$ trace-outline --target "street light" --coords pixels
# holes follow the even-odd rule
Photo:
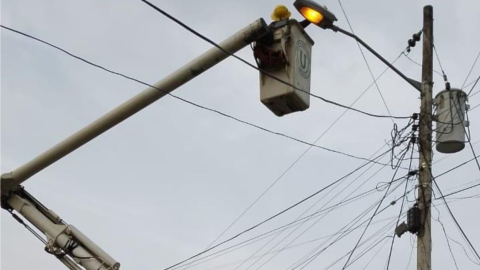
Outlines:
[[[421,92],[421,83],[409,78],[392,65],[385,59],[367,44],[356,35],[345,30],[333,24],[337,19],[333,13],[329,11],[326,7],[322,6],[315,2],[311,0],[296,0],[293,5],[302,15],[307,21],[320,27],[324,29],[330,29],[336,32],[342,33],[353,38],[390,68],[411,85],[416,89]],[[305,27],[309,25],[304,23],[303,26]]]
[[[338,21],[334,14],[329,11],[325,6],[322,6],[315,2],[310,0],[298,0],[294,2],[295,8],[310,22],[324,29],[326,29],[333,25],[334,21]]]

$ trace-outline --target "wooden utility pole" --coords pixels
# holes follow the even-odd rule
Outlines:
[[[417,245],[417,270],[431,270],[431,253],[432,249],[431,230],[431,206],[432,184],[432,98],[433,76],[433,10],[432,6],[424,6],[423,40],[422,81],[420,124],[419,131],[420,152],[418,200],[418,204],[421,211],[421,222],[422,226],[418,234]]]

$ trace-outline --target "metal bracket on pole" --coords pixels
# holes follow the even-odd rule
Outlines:
[[[408,77],[405,75],[399,70],[391,64],[372,48],[366,43],[356,35],[345,30],[335,25],[332,25],[328,27],[335,32],[339,32],[353,38],[365,48],[369,51],[380,60],[407,82],[417,90],[420,92],[422,91],[421,83]]]

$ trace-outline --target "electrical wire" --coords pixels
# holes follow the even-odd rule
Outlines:
[[[439,192],[450,215],[454,221],[454,222],[464,238],[469,245],[469,246],[475,254],[480,263],[480,256],[460,225],[450,208],[436,180],[436,179],[431,172],[431,168],[430,164],[426,163],[428,171],[432,179],[432,181],[435,186]],[[424,156],[426,156],[423,148],[419,148]],[[477,156],[473,158],[476,160]],[[452,169],[448,170],[452,172]]]
[[[310,143],[300,139],[278,132],[273,131],[255,124],[240,119],[217,110],[213,109],[207,107],[185,99],[170,93],[166,92],[166,91],[145,82],[101,66],[69,52],[57,46],[45,41],[14,29],[8,27],[0,24],[0,27],[32,39],[61,51],[66,54],[76,59],[93,66],[103,70],[109,73],[125,78],[166,93],[168,95],[176,99],[201,109],[206,110],[236,121],[241,123],[272,134],[286,138],[306,145],[325,150],[331,152],[343,155],[353,158],[361,160],[365,160],[365,159],[339,151]]]
[[[408,266],[404,269],[407,270],[408,270],[408,269],[410,265],[413,253],[414,247],[414,245],[412,245],[410,254],[409,259],[407,265]],[[415,238],[414,242],[414,244],[416,240]]]
[[[448,245],[449,251],[453,260],[455,266],[457,270],[459,270],[456,259],[452,250],[450,243],[445,227],[443,223],[440,219],[440,212],[436,206],[432,202],[433,207],[437,210],[438,214],[437,220],[432,216],[434,220],[435,220],[441,224],[443,232]]]
[[[446,89],[450,89],[450,85],[448,81],[447,76],[442,66],[440,59],[438,55],[438,52],[437,52],[435,44],[433,44],[433,49],[435,53],[436,57],[442,72],[443,76],[443,77],[445,84]]]
[[[387,232],[388,232],[395,221],[394,219],[393,222],[387,223],[384,227],[380,229],[374,234],[373,234],[362,242],[363,243],[359,245],[359,247],[366,244],[367,243],[373,239],[374,243],[367,247],[349,263],[346,268],[347,268],[351,266],[360,259],[364,256],[375,247],[379,244],[383,242],[388,239],[390,237]],[[331,268],[341,261],[343,259],[348,256],[351,251],[352,250],[350,250],[341,257],[332,263],[327,267],[322,270],[327,270]],[[386,233],[388,234],[386,235],[382,235]],[[376,234],[377,236],[375,240],[375,238]]]
[[[472,158],[448,170],[441,173],[436,176],[434,176],[434,178],[438,178],[447,174],[473,161],[477,159],[476,158],[480,157],[480,155],[479,155]]]
[[[398,217],[395,227],[396,228],[397,228],[400,221],[401,215],[403,211],[404,204],[407,192],[408,184],[410,182],[406,181],[405,182],[404,197],[402,200],[402,201]],[[393,247],[395,240],[395,232],[393,235],[389,253],[386,269],[388,270],[389,268],[391,257],[392,257]],[[413,143],[411,148],[412,148],[410,159],[409,167],[409,171],[411,171],[412,163],[412,159],[414,152],[415,144]]]
[[[257,67],[245,60],[237,56],[226,50],[210,39],[195,30],[187,25],[168,13],[161,9],[157,6],[146,0],[140,0],[155,10],[168,18],[196,36],[217,48],[223,52],[247,65],[252,68],[273,79],[279,82],[289,86],[297,90],[330,104],[361,113],[372,117],[383,118],[406,119],[410,117],[398,116],[392,116],[373,114],[347,106],[327,99],[304,90],[288,82],[274,76],[264,70]]]
[[[356,41],[356,43],[369,72],[375,84],[377,90],[389,115],[390,116],[392,115],[391,114],[390,110],[377,82],[369,64],[363,51],[363,50],[358,41]],[[349,27],[352,33],[355,34],[352,26],[344,8],[340,0],[338,0],[338,2],[345,17]],[[391,117],[392,123],[395,123]]]
[[[340,181],[356,172],[370,163],[371,162],[367,162],[362,165],[358,167],[354,170],[317,191],[303,199],[279,212],[268,218],[245,230],[209,248],[190,257],[168,267],[163,270],[167,270],[191,260],[205,253],[226,243],[231,241],[248,232],[275,218],[296,207],[316,196],[327,189],[333,186]],[[374,160],[391,150],[389,150],[372,159]]]
[[[462,85],[461,89],[463,89],[465,85],[465,84],[474,68],[480,56],[480,50],[476,57],[468,74],[467,73],[467,77],[465,79],[463,84]]]
[[[358,229],[364,226],[362,225],[363,226],[358,226],[350,230],[344,231],[340,231],[335,233],[310,240],[294,245],[287,249],[291,249],[299,247],[319,241],[323,239],[338,235],[344,233],[357,230]],[[221,269],[225,268],[229,266],[236,265],[244,261],[242,260],[237,260],[239,261],[231,262],[215,266],[212,268],[208,268],[207,270]],[[282,249],[278,249],[272,251],[266,252],[262,254],[252,257],[252,259],[256,259],[259,257],[264,256],[270,254],[276,254]],[[375,222],[375,223],[379,223],[396,219],[396,215],[392,217],[386,218]],[[191,265],[191,267],[193,267],[199,265],[200,263],[199,264]]]
[[[441,195],[445,205],[448,210],[449,213],[457,227],[460,231],[463,236],[476,256],[480,263],[480,256],[473,245],[470,240],[467,236],[457,220],[450,208],[444,196],[435,179],[433,177],[433,182],[435,185],[440,194]]]
[[[311,150],[312,146],[309,146],[289,167],[260,194],[242,213],[219,234],[205,249],[207,249],[215,243],[241,218],[275,185],[304,157],[307,152]],[[376,77],[374,81],[348,106],[353,108],[353,106],[374,84],[391,68],[387,67]],[[313,144],[316,144],[324,135],[330,131],[333,126],[349,111],[349,109],[345,109],[342,114],[338,117],[336,119],[319,137],[317,137]],[[402,51],[390,64],[392,65],[401,57],[404,52]],[[185,269],[189,269],[188,265]]]
[[[345,269],[349,262],[357,247],[364,235],[368,228],[368,225],[364,230],[362,234],[356,244],[349,256],[345,264],[342,269],[342,270]],[[368,224],[370,224],[373,219],[375,216],[387,194],[391,186],[391,184],[390,184],[387,189],[387,190],[382,198],[378,204],[376,209],[374,213],[370,219]],[[395,177],[397,172],[398,172],[398,168],[397,168],[392,178],[391,182],[393,181]],[[397,164],[398,165],[402,162],[405,155],[405,153]]]
[[[349,234],[350,233],[346,233],[341,235],[334,240],[324,248],[322,250],[318,251],[325,243],[325,242],[315,248],[307,254],[287,268],[287,269],[292,270],[296,269],[302,265],[305,265],[301,269],[305,268],[309,264],[314,260],[322,253],[328,249],[328,248],[336,243]],[[356,224],[372,210],[379,201],[370,206],[366,210],[361,213],[346,225],[340,229],[340,231],[345,229],[345,228],[349,227],[350,229]],[[403,198],[403,196],[393,201],[382,209],[376,213],[377,216],[393,205],[399,200]],[[365,220],[357,226],[362,226],[370,220]],[[399,187],[402,183],[398,185],[389,193],[390,194]],[[372,224],[374,223],[369,223]]]
[[[376,188],[373,188],[355,196],[349,199],[344,200],[336,204],[326,208],[317,210],[317,211],[307,216],[300,219],[281,226],[267,232],[261,234],[249,239],[236,244],[229,247],[195,260],[194,262],[200,261],[226,251],[231,250],[227,253],[246,246],[245,243],[253,243],[266,238],[271,234],[275,232],[284,228],[288,228],[293,226],[299,222],[308,221],[322,213],[330,210],[339,208],[372,194],[373,192],[378,191]],[[405,179],[406,176],[402,177],[398,178],[393,182],[400,180]],[[176,269],[183,266],[178,266],[171,269]],[[213,257],[215,258],[222,255],[223,254]],[[208,261],[214,258],[212,258],[207,260]],[[403,196],[399,198],[400,200]],[[194,266],[199,264],[195,264]],[[233,250],[231,249],[236,248]]]
[[[467,141],[470,147],[475,160],[479,171],[480,173],[480,164],[477,158],[475,151],[471,142],[470,126],[466,127],[465,128],[465,123],[463,120],[461,123],[466,136],[468,140]],[[454,102],[454,105],[457,111],[461,111],[461,108],[458,108],[462,105],[459,104],[460,102],[457,97],[457,103]],[[467,117],[467,121],[469,121],[468,114],[468,110],[466,113]],[[459,107],[457,107],[458,104]]]
[[[403,53],[404,56],[413,63],[421,67],[422,67],[422,65],[414,60],[407,55],[409,54]],[[442,76],[442,73],[439,72],[435,70],[432,71],[438,75]]]
[[[309,264],[324,251],[337,242],[347,235],[348,234],[345,234],[338,237],[326,247],[321,250],[317,252],[323,245],[319,245],[307,254],[287,268],[288,269],[295,269],[299,267],[303,264],[305,265],[301,268],[303,268],[307,266]],[[352,227],[362,218],[370,211],[374,208],[377,203],[374,203],[362,213],[360,214],[350,222],[342,228],[339,230],[343,230],[346,228],[350,226],[350,228]],[[377,212],[377,215],[384,211],[385,210],[389,207],[395,203],[393,201],[392,203],[381,210]],[[361,225],[367,222],[369,220],[365,220],[365,221],[361,223]],[[398,187],[399,185],[393,189],[390,193]],[[397,199],[398,200],[401,198]]]
[[[271,257],[266,261],[259,267],[256,270],[260,269],[270,261],[281,253],[283,250],[288,249],[289,246],[308,231],[315,225],[324,218],[332,211],[338,209],[337,207],[332,207],[327,213],[323,215],[319,218],[313,223],[294,238],[281,249],[280,252]],[[387,166],[383,166],[378,170],[371,176],[364,181],[361,185],[357,187],[343,199],[337,204],[343,204],[343,202],[350,200],[349,197],[360,188],[376,175]],[[281,243],[281,242],[289,237],[294,231],[292,231],[292,232],[279,242],[278,241],[277,245]],[[341,192],[335,196],[328,202],[324,206],[331,202],[334,198],[338,197]],[[357,179],[363,175],[366,171],[360,175]],[[372,189],[371,191],[375,190],[378,191],[377,189]],[[342,191],[346,190],[347,187],[342,190]],[[300,226],[296,228],[299,229],[301,225]],[[355,196],[354,197],[354,198],[358,196],[359,195]],[[403,176],[402,179],[404,178]]]
[[[471,96],[470,95],[480,79],[480,74],[479,77],[476,79],[474,84],[468,93],[467,96]],[[474,95],[480,91],[480,90],[478,91],[474,94]]]
[[[439,200],[450,196],[456,194],[457,194],[464,191],[480,186],[480,182],[479,184],[476,184],[459,190],[451,193],[449,193],[440,197],[439,197],[434,200]]]
[[[319,209],[323,209],[327,205],[334,199],[336,198],[352,184],[367,172],[371,168],[375,165],[373,163],[369,168],[357,177],[346,187],[342,191],[336,195],[325,204]],[[349,198],[354,192],[360,188],[376,175],[383,169],[387,166],[383,166],[367,179],[359,186],[357,187],[340,202],[341,203]],[[284,248],[286,248],[296,240],[310,229],[334,209],[332,209],[315,222],[288,243]],[[291,232],[270,249],[271,250],[277,246],[283,241],[285,240],[304,224],[300,224],[296,229]],[[261,268],[271,260],[277,256],[280,252],[271,257],[260,266],[257,270]],[[399,132],[400,136],[407,128],[413,124],[413,122],[409,122],[406,127]],[[315,205],[319,202],[318,201],[308,209],[301,215],[303,215]],[[262,259],[263,257],[256,260],[258,261]],[[400,143],[402,141],[399,137]],[[377,190],[378,192],[378,187]]]

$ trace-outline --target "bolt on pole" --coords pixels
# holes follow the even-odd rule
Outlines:
[[[431,207],[432,185],[432,110],[433,64],[433,6],[424,6],[423,38],[422,82],[421,101],[420,124],[419,130],[420,148],[418,200],[419,207],[421,210],[421,215],[422,227],[418,234],[417,245],[417,270],[431,270],[431,253],[432,249],[431,230]]]

